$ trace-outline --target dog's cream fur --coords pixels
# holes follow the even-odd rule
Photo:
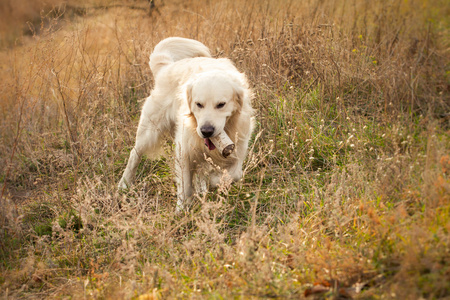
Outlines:
[[[217,186],[223,178],[238,181],[242,176],[242,167],[252,130],[252,120],[251,93],[245,75],[239,72],[230,60],[224,58],[218,59],[211,58],[209,48],[197,41],[183,38],[173,37],[161,41],[155,48],[150,57],[150,65],[155,81],[154,89],[146,100],[142,110],[136,137],[135,147],[132,149],[128,163],[119,185],[121,189],[129,187],[133,182],[140,159],[143,154],[154,158],[159,153],[164,135],[170,135],[175,141],[175,161],[177,189],[177,211],[181,211],[194,192],[193,177],[198,178],[196,192],[205,192],[208,178],[210,186]],[[224,130],[236,145],[235,151],[226,159],[217,151],[205,146],[206,138],[216,136]]]

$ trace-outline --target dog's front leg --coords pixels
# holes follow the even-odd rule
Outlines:
[[[236,153],[237,158],[235,162],[228,169],[229,175],[233,181],[233,182],[237,182],[242,178],[243,174],[243,164],[246,154],[247,150],[248,140],[244,142],[246,143],[242,143],[238,145]]]
[[[242,168],[242,164],[243,163],[239,162],[238,163],[230,168],[229,174],[234,183],[235,182],[239,181],[242,178],[243,174]]]
[[[192,196],[193,192],[192,183],[192,178],[193,174],[187,147],[182,145],[184,143],[178,143],[176,146],[176,150],[175,167],[176,171],[177,193],[177,201],[176,212],[179,213],[185,209],[185,206]]]

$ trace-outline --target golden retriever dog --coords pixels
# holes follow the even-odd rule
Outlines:
[[[242,168],[253,126],[251,101],[252,95],[245,74],[239,72],[231,61],[225,58],[212,58],[209,49],[203,44],[195,40],[177,37],[163,39],[155,48],[150,57],[150,66],[155,82],[153,90],[143,106],[137,131],[135,145],[131,152],[125,171],[119,183],[119,189],[127,189],[133,182],[142,154],[154,159],[159,154],[165,135],[174,139],[175,153],[175,172],[177,187],[177,212],[183,210],[195,193],[204,193],[208,187],[215,187],[222,183],[228,183],[239,180],[243,174]],[[225,133],[234,144],[234,150],[226,158],[211,140]]]

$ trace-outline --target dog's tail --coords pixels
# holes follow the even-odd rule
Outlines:
[[[172,37],[163,40],[157,44],[153,52],[150,56],[150,67],[152,71],[154,77],[156,78],[159,72],[165,67],[175,62],[186,58],[203,57],[211,57],[210,51],[205,45],[198,41],[190,39],[177,37]]]

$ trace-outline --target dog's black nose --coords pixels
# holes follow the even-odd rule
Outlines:
[[[200,130],[204,138],[208,138],[212,136],[214,132],[215,128],[213,126],[209,125],[205,125],[201,127]]]

